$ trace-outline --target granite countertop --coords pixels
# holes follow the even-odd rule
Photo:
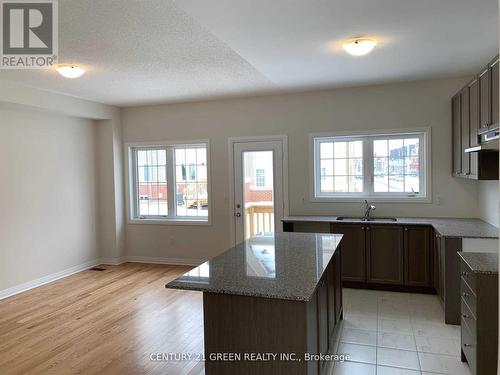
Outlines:
[[[498,274],[499,266],[499,256],[497,253],[465,252],[458,252],[459,256],[469,267],[473,273],[490,274]]]
[[[342,234],[288,233],[277,233],[273,236],[254,237],[228,250],[220,255],[197,267],[166,285],[167,288],[250,296],[300,301],[309,301],[313,294],[328,264],[335,253],[342,238]]]
[[[396,221],[372,221],[371,224],[395,224],[418,225],[431,225],[441,235],[445,237],[478,238],[499,238],[499,229],[492,225],[480,219],[460,218],[412,218],[398,217]],[[360,220],[338,220],[336,216],[310,216],[305,215],[301,216],[290,216],[286,217],[281,221],[290,222],[324,222],[347,223],[360,223]]]

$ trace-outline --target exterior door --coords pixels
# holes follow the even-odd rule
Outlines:
[[[235,231],[234,238],[236,244],[255,236],[269,236],[282,231],[281,219],[284,213],[284,182],[283,172],[284,161],[283,140],[265,140],[249,142],[233,142],[234,198],[233,214]]]

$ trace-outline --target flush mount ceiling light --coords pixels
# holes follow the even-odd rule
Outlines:
[[[77,65],[73,64],[63,64],[55,66],[58,73],[67,78],[78,78],[82,76],[85,72],[85,69]]]
[[[348,41],[343,44],[343,48],[350,54],[354,56],[361,56],[370,53],[377,44],[376,40],[365,38],[359,38]]]

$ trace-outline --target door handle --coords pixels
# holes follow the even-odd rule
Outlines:
[[[234,215],[236,217],[241,217],[241,213],[237,212],[235,212]]]

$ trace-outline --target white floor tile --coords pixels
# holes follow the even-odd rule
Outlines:
[[[372,317],[359,316],[355,315],[347,315],[344,319],[344,329],[348,328],[355,329],[366,330],[377,331],[377,321],[376,316]]]
[[[341,337],[340,342],[347,343],[358,344],[376,346],[377,344],[377,334],[375,331],[361,330],[348,328],[344,328]]]
[[[422,336],[415,336],[417,348],[417,351],[436,354],[440,354],[456,356],[460,355],[460,351],[457,346],[455,340],[450,338],[442,338]]]
[[[377,366],[377,375],[420,375],[420,371],[416,370],[412,370],[400,368],[381,366]]]
[[[389,319],[380,319],[378,322],[378,332],[391,332],[402,333],[413,334],[412,327],[411,323],[409,321]]]
[[[372,346],[368,346],[353,344],[340,343],[337,352],[338,354],[342,354],[349,355],[349,362],[360,362],[367,363],[376,364],[376,347]]]
[[[384,348],[377,348],[377,365],[396,367],[399,367],[409,369],[420,370],[418,357],[416,352]]]
[[[377,346],[380,347],[399,349],[407,350],[412,351],[416,351],[416,348],[414,336],[411,334],[398,333],[388,332],[378,332],[377,337]]]
[[[353,362],[337,362],[334,367],[333,375],[376,375],[376,366],[372,364],[361,363]]]
[[[435,372],[444,374],[457,375],[466,375],[467,373],[464,364],[461,362],[460,357],[448,356],[441,355],[428,353],[418,353],[420,364],[422,371],[431,372]]]

